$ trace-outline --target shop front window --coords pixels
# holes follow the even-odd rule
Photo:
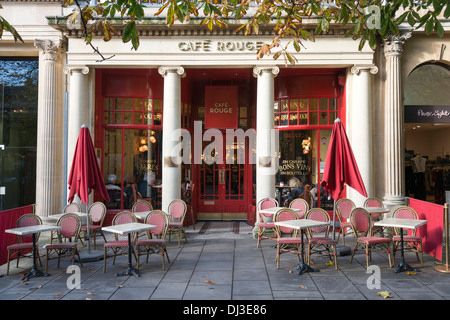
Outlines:
[[[310,207],[319,207],[329,211],[333,209],[333,201],[320,186],[321,177],[323,173],[328,146],[331,135],[332,124],[337,117],[337,98],[304,98],[300,99],[280,99],[274,103],[275,128],[279,130],[279,167],[276,176],[276,196],[282,205],[287,205],[294,199],[300,197],[308,201]]]
[[[131,209],[137,199],[142,198],[151,202],[154,208],[160,208],[160,203],[162,144],[162,132],[161,128],[162,116],[162,101],[155,99],[117,98],[105,98],[104,107],[105,123],[103,173],[106,180],[106,187],[110,196],[110,202],[106,204],[108,209]]]
[[[39,64],[37,58],[15,58],[1,57],[0,62],[0,180],[0,211],[14,208],[35,203],[37,126],[38,94],[38,68]]]

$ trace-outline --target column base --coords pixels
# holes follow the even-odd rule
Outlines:
[[[406,198],[403,196],[386,196],[383,201],[383,203],[387,208],[391,209],[399,206],[403,206],[406,205]]]

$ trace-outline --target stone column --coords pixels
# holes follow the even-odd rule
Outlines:
[[[388,36],[384,41],[384,53],[386,64],[385,103],[385,162],[386,166],[385,179],[386,184],[384,202],[386,206],[391,207],[405,204],[404,188],[404,131],[403,126],[404,120],[402,87],[401,80],[401,58],[404,42],[411,37],[411,33],[404,34]]]
[[[279,68],[275,66],[271,66],[265,67],[261,66],[257,66],[253,68],[253,73],[257,80],[257,93],[256,132],[257,132],[256,143],[256,203],[267,197],[275,198],[275,175],[278,169],[278,131],[274,130],[274,78],[279,72]]]
[[[72,162],[77,142],[81,127],[84,123],[88,126],[92,135],[93,130],[90,126],[89,97],[89,76],[88,78],[89,68],[84,66],[66,66],[64,69],[64,73],[69,75],[68,106],[67,141],[67,166],[66,170],[68,178],[72,166]],[[81,201],[78,196],[75,196],[74,201],[81,204]]]
[[[162,210],[168,213],[168,206],[170,202],[176,199],[181,199],[181,164],[179,161],[179,156],[175,151],[175,147],[179,144],[180,140],[179,130],[181,129],[181,78],[185,76],[184,69],[180,66],[162,66],[157,70],[164,78],[163,116],[163,141],[162,151],[163,157],[162,180]]]
[[[349,132],[349,136],[356,161],[367,192],[368,196],[374,196],[373,183],[373,164],[372,159],[373,155],[372,150],[373,146],[372,142],[371,103],[371,94],[372,90],[371,79],[371,74],[377,74],[378,68],[373,65],[364,66],[360,65],[355,65],[350,69],[353,75],[352,88],[352,113],[350,119],[350,124],[351,132]],[[347,188],[348,196],[354,201],[357,206],[363,206],[365,197],[353,189]]]
[[[37,146],[36,173],[36,211],[37,215],[44,217],[61,211],[67,199],[63,199],[66,182],[64,178],[64,112],[62,58],[62,49],[64,45],[63,41],[41,40],[36,40],[34,44],[37,48],[41,49],[39,53],[39,82],[38,105]]]

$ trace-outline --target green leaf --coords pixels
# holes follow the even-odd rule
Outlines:
[[[125,43],[129,42],[131,40],[136,29],[136,25],[135,21],[131,21],[127,23],[124,29],[122,37],[122,41]]]
[[[428,36],[429,35],[432,33],[434,24],[433,21],[433,19],[430,19],[426,24],[425,28],[425,32]]]
[[[444,35],[444,29],[441,23],[437,18],[435,21],[435,29],[438,35],[438,36],[442,38]]]
[[[133,34],[132,41],[132,45],[135,51],[136,50],[137,50],[140,44],[138,32],[136,32]]]

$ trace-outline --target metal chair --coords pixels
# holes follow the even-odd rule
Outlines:
[[[128,255],[128,237],[123,238],[118,235],[114,233],[114,239],[116,240],[110,241],[105,243],[104,248],[104,263],[103,272],[106,272],[106,259],[109,257],[113,257],[113,266],[115,263],[116,256],[124,255]],[[128,211],[123,211],[115,215],[112,222],[112,225],[119,225],[121,224],[137,222],[137,219],[133,213]],[[131,237],[134,244],[137,236],[137,235],[132,233]],[[136,260],[136,255],[133,249],[133,253]],[[113,254],[108,256],[109,251]]]
[[[63,213],[70,213],[81,212],[82,210],[82,208],[80,204],[75,202],[74,202],[67,204],[64,208]],[[50,243],[53,243],[53,240],[56,239],[57,231],[51,231]]]
[[[25,255],[25,254],[33,250],[33,243],[28,241],[32,237],[31,233],[30,235],[25,235],[23,236],[17,235],[17,243],[7,246],[7,253],[8,251],[7,260],[7,270],[6,274],[9,275],[10,261],[12,257],[16,256],[16,268],[18,268],[20,259],[22,257],[29,257]],[[16,228],[23,227],[38,225],[42,224],[40,217],[34,214],[25,214],[20,217],[16,222]],[[42,263],[40,257],[37,243],[38,243],[40,233],[35,234],[36,240],[36,254],[42,267]]]
[[[300,263],[300,255],[302,252],[301,244],[302,246],[302,239],[298,235],[298,230],[293,228],[285,227],[274,224],[277,244],[277,256],[276,254],[277,269],[279,268],[280,260],[280,255],[284,253],[290,252],[297,255],[298,260]],[[291,209],[287,208],[284,208],[277,211],[273,218],[274,223],[275,222],[291,220],[296,220],[300,219],[297,213]]]
[[[416,230],[412,230],[411,234],[407,234],[403,235],[404,246],[404,250],[408,250],[416,253],[416,256],[423,266],[423,259],[422,238],[416,236]],[[392,215],[393,218],[406,219],[413,219],[418,220],[419,216],[417,212],[412,208],[407,206],[402,206],[395,209]],[[395,262],[395,254],[401,244],[400,228],[394,228],[393,247],[393,259]],[[419,257],[419,252],[420,254],[420,260]]]
[[[90,205],[88,209],[89,217],[90,221],[89,222],[89,231],[90,229],[89,239],[93,238],[94,242],[94,251],[96,248],[96,236],[97,234],[101,235],[106,243],[106,239],[103,233],[102,228],[103,224],[106,214],[106,207],[103,203],[99,202],[95,202]],[[87,224],[81,227],[80,235],[83,231],[86,235],[87,231]],[[81,240],[81,234],[80,236],[80,242]]]
[[[46,250],[47,254],[46,259],[46,273],[48,270],[48,264],[49,260],[56,259],[50,257],[51,253],[53,252],[57,254],[58,264],[57,263],[58,269],[60,265],[60,261],[61,257],[71,256],[72,264],[73,266],[75,263],[75,253],[78,257],[81,266],[83,265],[77,248],[78,243],[77,241],[81,228],[81,220],[79,216],[73,213],[67,213],[60,218],[56,224],[62,228],[58,232],[58,239],[61,239],[61,242],[53,244],[53,243],[44,246]],[[62,242],[65,238],[68,241]]]
[[[169,217],[169,221],[168,228],[167,232],[169,236],[169,242],[172,234],[176,234],[178,238],[178,247],[180,247],[181,232],[182,233],[187,244],[187,239],[186,234],[184,228],[184,220],[187,210],[187,206],[184,201],[180,199],[176,199],[171,202],[168,207]]]
[[[351,211],[350,217],[350,222],[354,233],[356,238],[356,244],[352,254],[350,262],[353,262],[354,255],[357,250],[361,246],[365,248],[366,258],[366,263],[367,269],[369,266],[369,260],[371,260],[371,254],[376,244],[382,246],[387,250],[385,251],[388,255],[389,263],[389,267],[392,267],[391,260],[391,254],[390,247],[391,239],[382,237],[376,237],[372,235],[372,222],[371,217],[367,210],[363,208],[356,208]]]
[[[330,225],[324,227],[307,228],[308,242],[308,265],[311,261],[311,255],[314,253],[321,253],[321,251],[317,250],[320,247],[324,247],[328,254],[331,262],[331,255],[335,256],[334,257],[336,270],[338,269],[338,265],[336,248],[338,240],[329,237]],[[317,221],[330,222],[330,217],[328,213],[323,209],[319,208],[312,208],[305,214],[305,219],[309,219]],[[316,236],[320,234],[322,236]]]
[[[309,209],[309,205],[307,200],[300,198],[296,198],[298,199],[294,199],[289,205],[289,208],[299,209],[303,210],[301,212],[297,212],[300,218],[303,218],[308,211]]]
[[[136,201],[133,206],[132,208],[132,212],[137,212],[152,211],[153,209],[151,203],[146,200],[141,199],[137,201]]]
[[[264,236],[264,232],[269,231],[275,232],[275,226],[273,222],[273,216],[259,211],[261,210],[274,207],[278,207],[278,201],[272,198],[266,198],[259,201],[257,208],[258,213],[260,220],[258,226],[258,235],[257,246],[259,249],[261,240],[266,239],[276,240],[276,234],[272,237]]]
[[[166,213],[160,210],[154,210],[146,216],[145,223],[157,226],[157,228],[148,230],[147,233],[147,239],[143,240],[139,240],[136,242],[137,258],[137,268],[139,268],[139,259],[141,255],[141,249],[143,248],[146,253],[147,257],[146,261],[148,264],[149,255],[154,254],[158,254],[162,256],[162,267],[165,271],[165,257],[170,262],[167,251],[166,244],[165,236],[167,231],[169,222],[169,218]]]
[[[352,230],[351,224],[349,220],[350,215],[352,211],[355,207],[355,205],[353,201],[347,198],[343,198],[336,201],[335,207],[336,215],[338,218],[340,225],[339,229],[339,233],[338,235],[342,234],[342,242],[344,246],[345,244],[345,235],[350,233]]]

